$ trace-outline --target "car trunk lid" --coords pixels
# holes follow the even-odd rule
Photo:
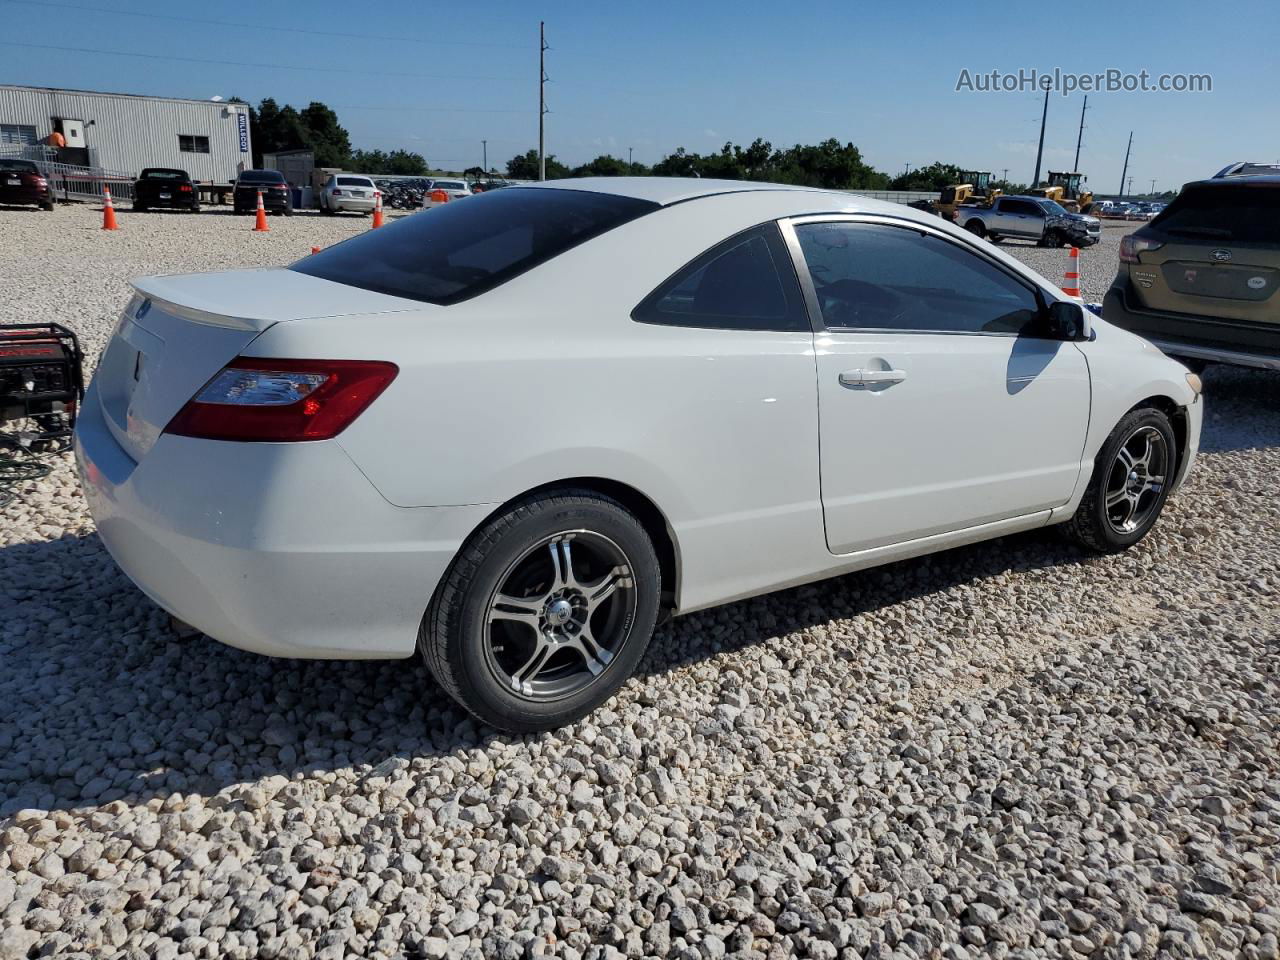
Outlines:
[[[138,294],[130,301],[98,365],[94,380],[104,417],[117,441],[136,462],[146,455],[173,416],[207,382],[261,333],[276,323],[314,318],[386,312],[418,308],[419,304],[283,269],[272,269],[142,278],[133,283]]]

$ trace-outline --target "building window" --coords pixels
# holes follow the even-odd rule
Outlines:
[[[34,145],[38,142],[35,125],[0,124],[0,144]]]
[[[210,154],[210,144],[209,137],[205,136],[191,135],[178,135],[180,152]]]

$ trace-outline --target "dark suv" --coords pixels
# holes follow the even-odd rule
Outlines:
[[[133,210],[139,212],[157,208],[181,209],[196,213],[199,209],[199,199],[198,192],[188,173],[184,170],[168,168],[147,168],[142,170],[134,185]]]
[[[1280,370],[1280,297],[1275,294],[1280,281],[1280,175],[1222,177],[1188,184],[1163,212],[1121,241],[1119,272],[1103,304],[1104,319],[1144,336],[1169,354],[1196,362],[1215,361]]]
[[[54,210],[54,197],[51,187],[35,163],[29,160],[13,158],[0,158],[0,205],[37,205],[47,211]]]
[[[241,173],[235,182],[233,196],[233,206],[235,214],[250,213],[256,210],[258,190],[262,192],[264,206],[267,211],[281,213],[287,216],[293,213],[292,192],[290,186],[281,172],[273,170],[246,170]]]

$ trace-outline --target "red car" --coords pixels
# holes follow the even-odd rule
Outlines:
[[[51,187],[37,166],[33,161],[13,158],[0,158],[0,205],[37,205],[50,212],[54,209],[54,195]]]

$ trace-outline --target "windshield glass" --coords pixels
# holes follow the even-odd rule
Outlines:
[[[344,186],[355,186],[369,188],[373,188],[373,183],[368,179],[359,177],[343,176],[335,177],[337,185]]]
[[[1226,239],[1249,243],[1280,244],[1280,186],[1233,186],[1194,187],[1185,191],[1151,222],[1151,226],[1168,234]]]
[[[399,220],[377,231],[368,231],[293,264],[291,270],[360,288],[437,304],[451,304],[476,296],[571,248],[659,207],[650,201],[591,192],[552,188],[517,188],[476,195],[465,203],[445,204]]]
[[[25,160],[8,158],[0,158],[0,169],[8,172],[37,173],[38,169],[34,162]]]
[[[184,171],[163,169],[147,169],[142,171],[141,175],[141,179],[150,180],[185,180],[189,177]]]
[[[1055,201],[1046,199],[1039,201],[1043,209],[1050,214],[1055,215],[1062,215],[1069,212]]]
[[[242,172],[239,177],[239,181],[243,183],[278,183],[284,181],[283,174],[278,171],[256,171],[252,170]]]
[[[466,189],[465,184],[459,181],[453,180],[435,180],[432,185],[432,189],[455,190],[461,190]]]

